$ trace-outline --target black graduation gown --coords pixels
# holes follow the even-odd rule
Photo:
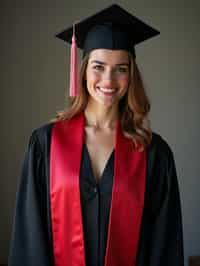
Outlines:
[[[152,142],[147,151],[147,170],[145,199],[137,257],[136,266],[184,266],[183,251],[183,243],[182,222],[180,200],[175,166],[172,152],[166,142],[157,134],[153,134]],[[52,124],[49,124],[34,131],[30,139],[28,149],[26,153],[18,189],[13,229],[8,266],[54,266],[53,248],[50,213],[49,172],[49,161]],[[80,191],[82,210],[84,233],[86,260],[86,266],[103,266],[107,236],[107,232],[113,177],[113,173],[114,151],[111,155],[104,170],[100,184],[98,186],[92,173],[88,151],[84,144],[81,167],[80,180]]]

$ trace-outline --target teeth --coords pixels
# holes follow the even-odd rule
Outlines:
[[[106,92],[111,93],[115,91],[115,89],[111,89],[99,88],[102,92]]]

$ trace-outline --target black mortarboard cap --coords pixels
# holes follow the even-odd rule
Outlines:
[[[134,47],[135,45],[144,41],[159,34],[159,32],[125,10],[118,5],[114,4],[110,6],[91,16],[76,23],[75,24],[75,28],[76,42],[78,47],[83,50],[84,55],[89,52],[95,49],[102,48],[116,50],[126,50],[130,52],[135,56],[135,52]],[[67,42],[72,43],[73,25],[55,36]]]

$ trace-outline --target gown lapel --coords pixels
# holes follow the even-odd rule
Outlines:
[[[53,243],[55,266],[85,266],[85,256],[83,230],[80,195],[79,178],[84,135],[84,117],[82,113],[68,121],[59,122],[55,123],[52,132],[50,162],[50,196],[51,212]],[[114,174],[111,208],[109,220],[108,235],[105,262],[105,266],[134,266],[136,258],[141,222],[144,202],[144,197],[146,177],[146,151],[140,152],[136,151],[133,147],[132,141],[124,137],[121,131],[119,122],[116,133],[115,153]]]

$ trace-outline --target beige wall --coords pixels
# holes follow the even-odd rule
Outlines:
[[[0,112],[1,116],[0,145],[1,149],[0,158],[1,167],[0,182],[0,208],[1,212],[0,225],[0,263],[6,262],[7,258],[10,237],[17,178],[28,139],[33,128],[43,124],[59,110],[63,107],[65,90],[67,86],[68,74],[69,50],[61,41],[54,39],[54,34],[81,17],[85,17],[95,11],[108,5],[109,1],[103,1],[85,0],[84,3],[74,0],[70,6],[68,1],[39,0],[25,1],[21,0],[15,1],[5,0],[1,2],[0,15],[0,30],[1,34],[0,49],[1,62],[0,67]],[[171,146],[174,152],[177,167],[183,210],[185,253],[186,261],[189,255],[200,254],[200,216],[199,205],[200,195],[199,191],[200,181],[199,145],[200,129],[199,119],[200,107],[199,103],[200,95],[200,76],[199,72],[200,54],[199,48],[200,44],[200,9],[198,0],[172,0],[164,1],[131,0],[123,2],[123,6],[161,31],[161,36],[148,41],[136,49],[137,55],[137,61],[142,71],[143,75],[152,104],[151,120],[153,128],[165,138]]]

